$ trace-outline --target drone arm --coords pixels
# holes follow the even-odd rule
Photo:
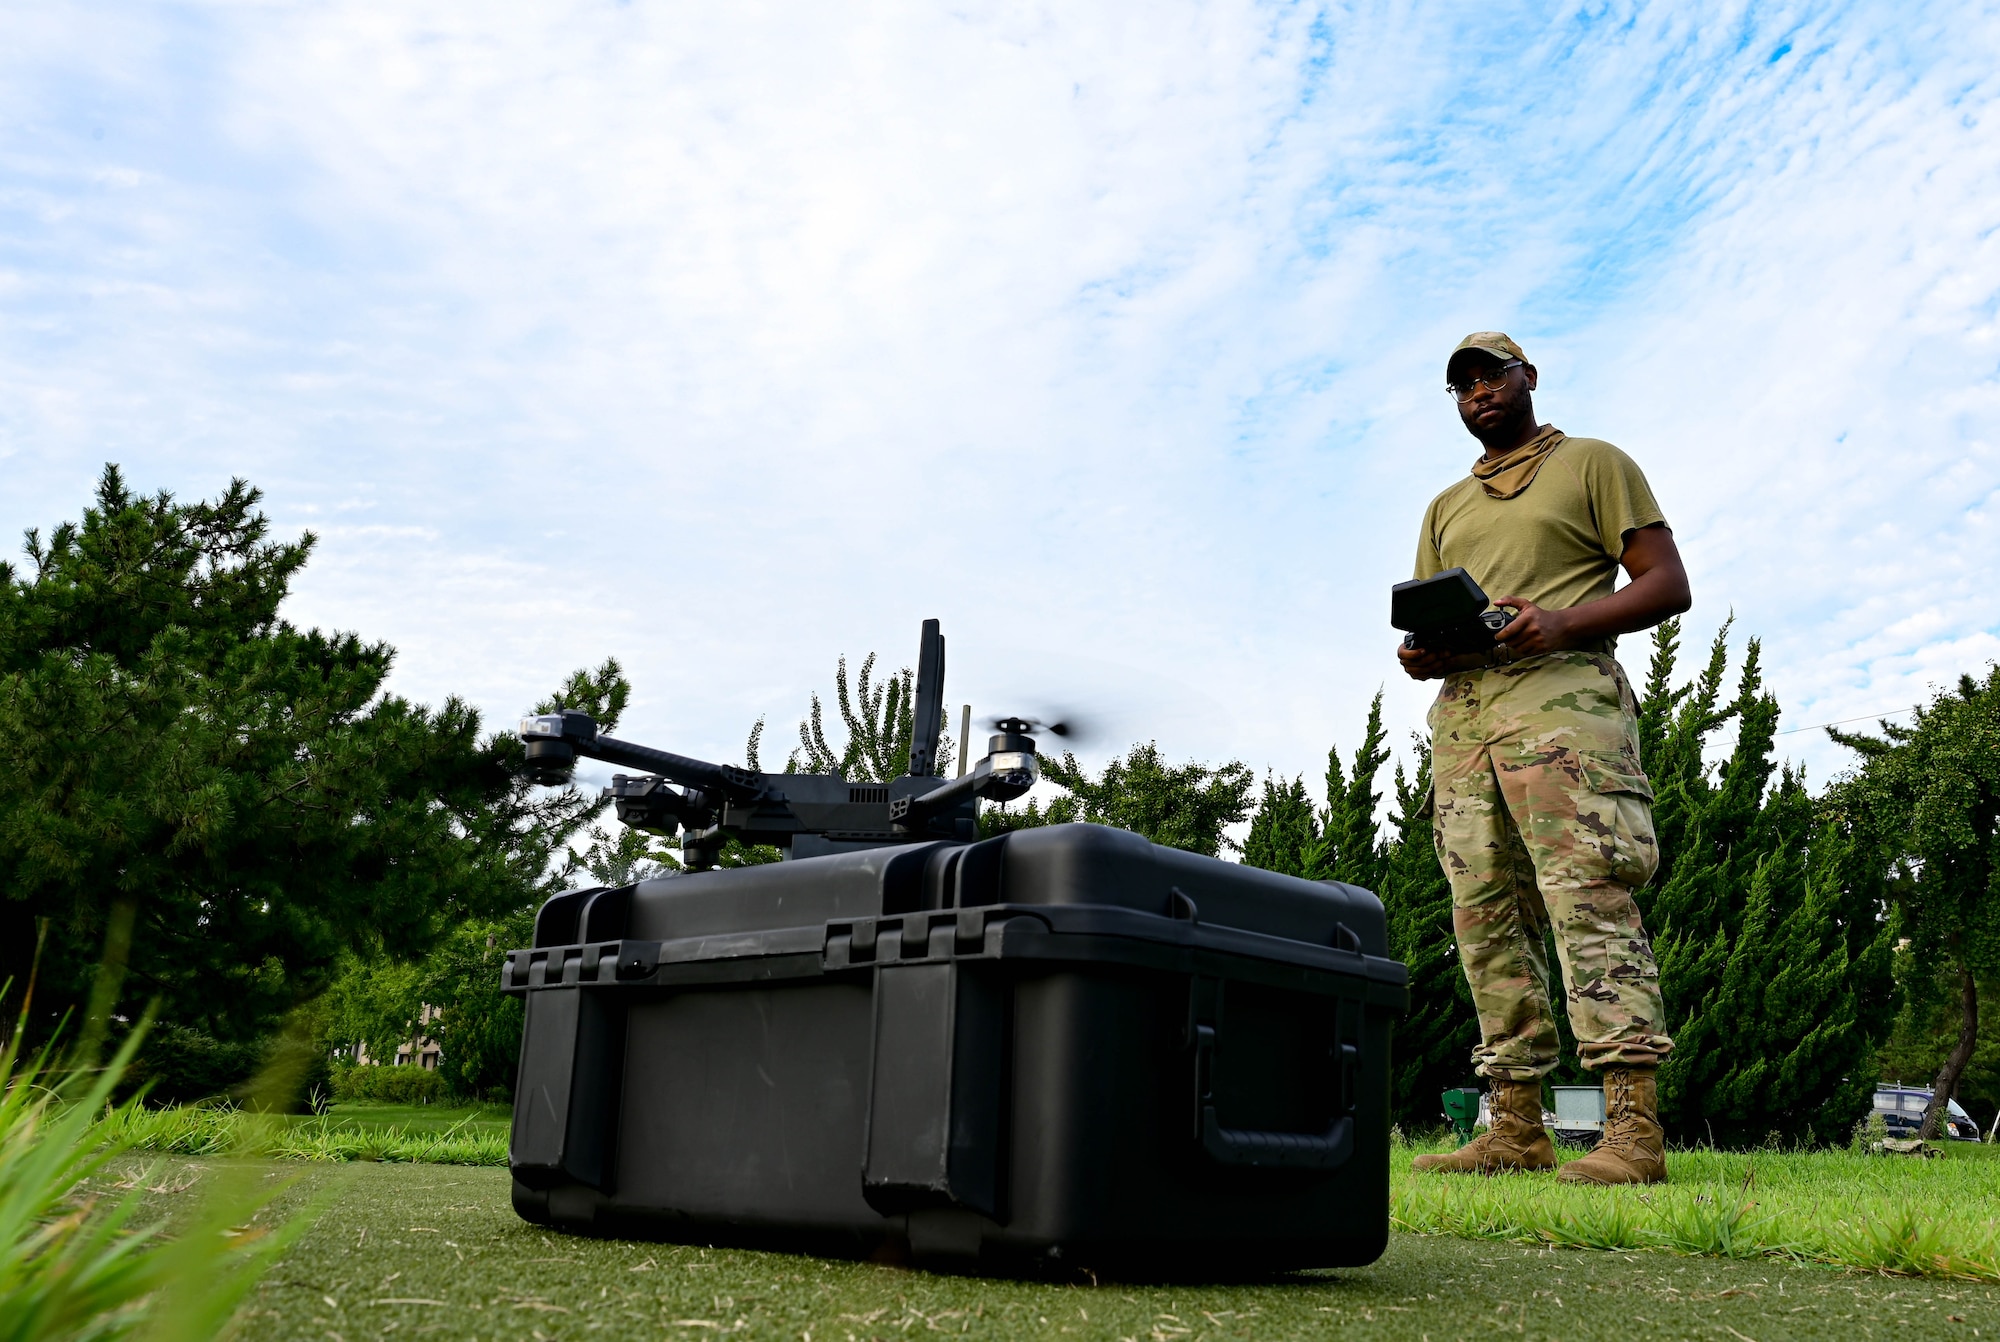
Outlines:
[[[701,788],[738,802],[768,798],[771,790],[755,773],[725,765],[719,765],[599,735],[594,720],[587,714],[568,710],[522,719],[519,733],[527,745],[530,764],[540,776],[551,777],[565,773],[579,755],[659,775],[682,785]]]
[[[591,744],[578,746],[579,753],[609,763],[628,766],[659,775],[679,784],[713,790],[737,800],[751,800],[762,796],[766,789],[747,771],[710,763],[600,735]]]
[[[1031,753],[1019,751],[989,753],[968,773],[917,797],[891,802],[891,820],[901,828],[919,826],[933,816],[949,811],[976,797],[1002,802],[1010,801],[1026,793],[1039,778],[1036,757]]]

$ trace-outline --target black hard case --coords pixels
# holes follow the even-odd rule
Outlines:
[[[1390,1025],[1406,1004],[1405,967],[1388,957],[1383,908],[1365,889],[1289,877],[1156,846],[1124,830],[1062,824],[976,843],[894,847],[565,893],[540,910],[533,949],[510,952],[502,986],[526,996],[526,1021],[513,1121],[514,1206],[525,1219],[554,1226],[676,1239],[867,1250],[901,1241],[920,1259],[1236,1270],[1362,1264],[1380,1255],[1388,1230],[1387,1072]]]

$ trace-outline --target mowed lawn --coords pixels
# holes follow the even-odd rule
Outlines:
[[[1603,1190],[1560,1185],[1547,1175],[1476,1179],[1414,1175],[1410,1165],[1417,1153],[1447,1145],[1440,1139],[1392,1145],[1393,1222],[1404,1230],[1541,1246],[1621,1252],[1667,1250],[1704,1258],[1785,1257],[1845,1268],[2000,1284],[2000,1148],[1948,1142],[1940,1159],[1862,1155],[1846,1150],[1729,1153],[1700,1149],[1670,1153],[1671,1182],[1664,1187]],[[504,1109],[456,1109],[348,1105],[314,1118],[264,1119],[225,1110],[185,1109],[133,1113],[124,1136],[138,1149],[178,1156],[272,1157],[313,1162],[505,1166],[508,1137]]]
[[[974,1279],[846,1260],[566,1236],[521,1223],[512,1213],[505,1170],[460,1165],[270,1162],[269,1177],[292,1181],[280,1204],[312,1206],[313,1226],[265,1278],[240,1315],[240,1337],[348,1341],[400,1334],[442,1339],[604,1339],[731,1336],[825,1342],[947,1334],[1003,1338],[1072,1337],[1152,1339],[1329,1337],[1437,1339],[1502,1335],[1579,1340],[1642,1337],[1730,1338],[2000,1337],[2000,1286],[1856,1272],[1768,1256],[1740,1260],[1531,1246],[1439,1234],[1397,1233],[1384,1260],[1368,1268],[1306,1274],[1259,1284],[1138,1284]],[[168,1157],[154,1185],[168,1202],[198,1196],[200,1162]],[[1881,1164],[1885,1176],[1922,1166]],[[1453,1184],[1471,1194],[1491,1180]]]

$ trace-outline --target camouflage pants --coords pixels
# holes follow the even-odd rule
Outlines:
[[[1481,1027],[1473,1059],[1480,1075],[1517,1081],[1538,1078],[1557,1066],[1559,1045],[1543,936],[1552,923],[1566,991],[1566,1009],[1584,1068],[1657,1064],[1669,1050],[1655,960],[1631,892],[1649,881],[1658,865],[1649,787],[1638,761],[1635,702],[1622,669],[1608,653],[1562,652],[1448,676],[1429,715],[1433,746],[1436,847],[1452,889],[1455,934]]]

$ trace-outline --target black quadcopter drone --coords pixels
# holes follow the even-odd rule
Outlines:
[[[1069,735],[1066,723],[1044,724],[1018,717],[995,719],[986,755],[955,779],[943,779],[936,756],[943,711],[944,641],[937,619],[923,622],[913,710],[914,728],[907,773],[887,783],[851,782],[839,774],[765,773],[702,761],[601,735],[590,715],[569,709],[525,718],[519,726],[533,780],[550,786],[568,782],[578,756],[647,771],[636,775],[616,774],[605,793],[623,824],[666,836],[684,830],[682,853],[690,872],[712,868],[726,839],[777,846],[791,859],[940,839],[970,841],[976,837],[976,799],[1006,802],[1024,795],[1039,778],[1034,732]]]

